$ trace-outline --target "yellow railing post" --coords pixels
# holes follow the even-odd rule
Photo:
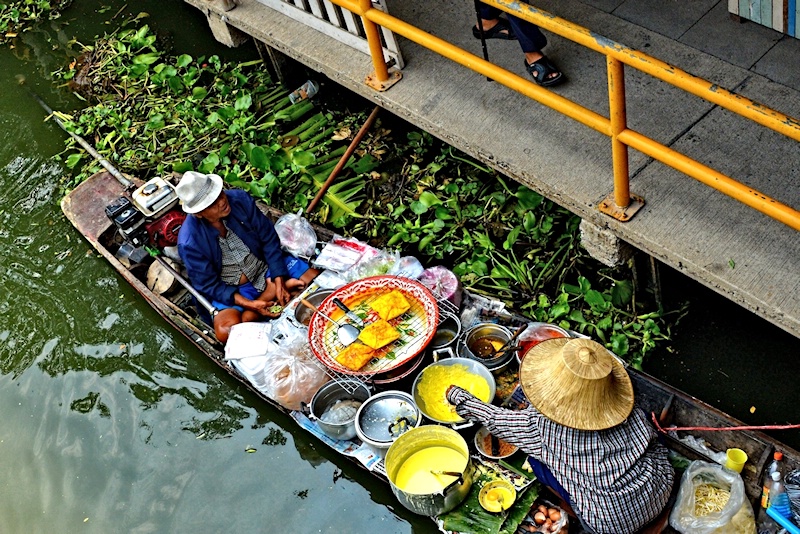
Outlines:
[[[629,192],[628,146],[633,148],[795,229],[800,231],[800,211],[765,195],[660,143],[626,127],[624,80],[624,64],[795,140],[800,141],[800,120],[771,109],[638,51],[625,46],[551,14],[515,0],[485,0],[486,5],[494,6],[607,57],[609,93],[610,119],[581,105],[476,56],[461,48],[371,6],[369,0],[329,0],[335,4],[361,16],[365,27],[376,72],[367,77],[367,84],[382,91],[401,78],[398,70],[389,69],[389,82],[382,83],[377,79],[386,67],[377,28],[383,27],[555,110],[611,138],[614,181],[614,190],[600,205],[600,210],[622,221],[628,221],[644,203],[643,199]]]
[[[393,69],[390,71],[386,64],[379,32],[378,27],[375,23],[367,18],[366,14],[373,9],[371,0],[358,0],[359,13],[363,24],[374,68],[374,72],[367,76],[365,80],[366,84],[380,91],[385,91],[397,82],[402,76],[399,70]]]
[[[628,220],[644,205],[644,201],[641,197],[630,194],[629,175],[628,147],[617,137],[627,129],[625,84],[624,75],[624,64],[611,56],[606,55],[609,103],[610,135],[611,140],[614,190],[598,205],[601,211],[619,220]]]

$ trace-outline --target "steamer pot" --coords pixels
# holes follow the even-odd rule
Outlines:
[[[342,423],[327,423],[320,419],[327,409],[338,401],[356,400],[362,403],[370,397],[370,391],[364,383],[354,379],[332,380],[325,384],[316,392],[311,401],[310,408],[310,419],[314,420],[324,434],[333,439],[342,440],[350,440],[356,436],[355,417]]]
[[[449,428],[436,425],[428,425],[411,430],[396,440],[389,449],[385,458],[386,473],[394,494],[402,505],[409,510],[420,515],[434,516],[450,511],[460,504],[467,497],[473,481],[474,470],[470,457],[467,443],[459,433]],[[431,493],[412,493],[397,486],[399,472],[414,454],[435,447],[444,447],[453,451],[463,457],[465,466],[460,477],[456,478],[442,489]],[[422,470],[443,469],[433,461],[428,465],[423,462],[414,465]],[[455,478],[447,475],[439,475],[448,477],[445,481]]]

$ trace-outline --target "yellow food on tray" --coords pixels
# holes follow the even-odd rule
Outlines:
[[[376,312],[381,319],[388,321],[401,315],[410,309],[411,305],[401,291],[393,290],[381,296],[370,303],[370,307]]]
[[[359,343],[354,343],[341,351],[337,357],[335,358],[338,363],[347,368],[354,371],[357,371],[363,367],[374,357],[375,353],[374,349],[366,345]]]
[[[400,334],[398,330],[391,325],[385,320],[379,319],[366,327],[362,330],[358,337],[364,344],[375,349],[379,349],[400,338]]]

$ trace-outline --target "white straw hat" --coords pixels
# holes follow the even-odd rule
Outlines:
[[[213,174],[204,174],[192,171],[186,171],[175,189],[180,200],[184,211],[191,214],[197,213],[207,208],[213,204],[219,196],[223,187],[223,180],[219,175]]]
[[[631,381],[622,363],[600,344],[587,339],[556,338],[543,341],[529,349],[524,355],[520,368],[520,383],[524,393],[535,408],[549,419],[568,427],[583,430],[604,430],[622,423],[630,414],[634,405],[634,395]]]

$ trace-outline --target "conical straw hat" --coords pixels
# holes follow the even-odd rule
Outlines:
[[[520,368],[520,383],[524,393],[535,408],[549,419],[568,427],[584,430],[604,430],[620,424],[628,417],[634,407],[634,395],[631,381],[623,365],[604,347],[598,343],[587,339],[556,338],[543,341],[529,349],[524,355]]]

